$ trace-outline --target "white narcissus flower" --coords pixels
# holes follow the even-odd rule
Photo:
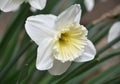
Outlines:
[[[87,39],[87,35],[88,33],[87,29],[83,26],[79,24],[80,19],[81,15],[81,10],[80,5],[76,4],[74,5],[73,5],[67,9],[58,16],[52,15],[51,14],[45,15],[39,15],[28,17],[28,19],[26,21],[25,27],[28,34],[31,38],[34,42],[35,41],[38,46],[36,66],[38,70],[48,70],[51,74],[55,75],[59,75],[65,72],[71,64],[72,61],[81,62],[89,61],[90,60],[94,59],[95,53],[96,55],[96,50],[94,46],[91,41]]]
[[[116,38],[120,35],[120,20],[119,22],[115,22],[110,29],[108,36],[108,42],[110,42]],[[114,49],[120,48],[120,42],[117,43],[111,47],[115,48]]]
[[[23,2],[27,2],[33,7],[36,9],[42,10],[45,6],[46,4],[46,0],[0,0],[0,9],[5,12],[8,12],[17,10],[19,7]]]
[[[92,11],[93,7],[94,9],[95,1],[93,0],[84,0],[85,8],[86,6],[87,11],[90,11],[88,12]]]

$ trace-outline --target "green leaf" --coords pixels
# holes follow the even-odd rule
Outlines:
[[[11,68],[17,61],[23,54],[32,44],[31,43],[33,42],[28,42],[30,43],[26,44],[26,46],[18,53],[16,57],[12,58],[11,59],[8,63],[3,69],[0,73],[0,80],[5,79],[3,78],[5,77],[7,73]],[[2,81],[0,81],[0,82],[1,82]]]
[[[120,64],[119,62],[118,64],[117,64],[109,69],[108,69],[105,71],[99,74],[87,82],[86,84],[102,84],[107,80],[108,80],[114,76],[115,75],[119,73],[120,73],[120,66],[119,68]]]
[[[108,27],[103,28],[99,33],[92,38],[91,39],[94,44],[98,43],[103,37],[107,35],[110,28],[110,26],[106,26]]]
[[[15,32],[18,32],[19,30],[24,28],[24,26],[23,26],[27,16],[31,14],[31,13],[28,8],[28,6],[24,5],[23,6],[20,11],[19,10],[15,16],[13,16],[13,20],[12,20],[10,25],[8,26],[7,30],[2,39],[0,43],[0,53],[2,58],[4,51],[5,51],[8,44],[10,40],[10,38],[11,40],[13,36],[14,37]]]
[[[11,58],[14,53],[17,46],[17,43],[19,39],[19,35],[21,31],[21,29],[20,28],[24,25],[23,24],[19,25],[19,28],[17,27],[18,28],[16,32],[15,32],[13,37],[10,39],[8,44],[5,45],[7,45],[6,48],[6,50],[5,48],[2,56],[3,56],[2,59],[2,63],[1,61],[2,65],[1,68],[2,68],[7,64],[9,59]]]
[[[105,52],[105,51],[116,43],[120,41],[120,36],[119,36],[114,39],[114,40],[107,44],[102,48],[97,51],[96,58],[102,53]]]
[[[119,77],[120,79],[120,73],[119,73],[117,74],[114,76],[113,76],[109,79],[104,82],[104,84],[118,84],[120,81]]]
[[[100,32],[100,30],[102,30],[102,27],[104,27],[105,24],[108,22],[108,20],[105,20],[97,24],[94,24],[94,25],[90,25],[90,27],[87,27],[87,29],[89,30],[89,35],[88,35],[88,38],[90,38],[90,39],[93,38],[94,36],[97,36],[97,35]],[[92,27],[91,27],[92,26]]]
[[[34,71],[35,73],[35,65],[36,51],[35,53],[36,49],[36,46],[32,46],[30,49],[31,49],[29,53],[29,50],[28,51],[27,58],[25,59],[23,64],[21,65],[25,65],[21,67],[20,75],[19,75],[17,80],[17,84],[26,84],[26,83],[31,77],[32,76],[33,76]],[[22,73],[26,73],[24,75],[24,77],[22,77]]]

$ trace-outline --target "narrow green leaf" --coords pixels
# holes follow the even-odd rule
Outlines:
[[[24,24],[26,17],[31,14],[28,8],[28,6],[24,5],[23,6],[19,12],[18,10],[18,13],[14,16],[16,17],[12,16],[14,17],[13,20],[12,20],[10,25],[8,25],[8,28],[6,29],[8,29],[2,39],[0,43],[0,51],[1,57],[3,53],[7,46],[7,45],[12,37],[13,35],[14,37],[14,32],[17,32],[15,31],[20,29],[18,28],[22,29],[24,27],[17,26],[21,23]]]
[[[49,84],[49,80],[53,77],[49,74],[47,76],[42,79],[39,83],[40,84]]]
[[[120,41],[120,36],[118,36],[118,37],[109,43],[104,46],[103,48],[99,49],[96,55],[96,59],[101,53],[105,52],[105,51],[116,43]]]
[[[32,44],[32,42],[30,42],[27,44],[26,45],[22,50],[22,51],[19,52],[16,57],[12,58],[11,59],[8,63],[3,69],[0,73],[0,80],[5,79],[3,78],[5,77],[7,73],[10,69],[16,62],[23,54]],[[2,81],[0,81],[0,82],[1,82]]]
[[[54,13],[56,15],[60,14],[61,12],[70,6],[75,3],[75,0],[68,0],[70,1],[66,0],[59,0],[58,3],[54,4],[54,6],[52,10],[51,9],[51,13]]]
[[[89,32],[88,38],[90,38],[90,39],[94,37],[95,35],[96,37],[96,33],[97,35],[100,31],[103,26],[104,28],[104,26],[108,21],[109,20],[105,20],[101,22],[97,24],[96,24],[92,27],[90,27],[88,28]]]
[[[86,84],[103,84],[104,81],[105,83],[105,81],[110,79],[111,78],[115,75],[119,73],[120,71],[120,66],[119,68],[120,64],[119,62],[118,64],[117,64],[109,69],[108,69],[105,71],[99,74],[87,82]]]
[[[54,7],[55,5],[56,4],[60,1],[58,0],[51,0],[53,1],[48,0],[47,3],[47,4],[44,10],[39,11],[38,10],[36,14],[42,14],[40,13],[45,14],[49,14]]]
[[[31,49],[32,49],[30,53],[28,50],[27,58],[25,59],[23,64],[21,64],[25,66],[22,66],[20,73],[20,75],[19,75],[17,80],[17,84],[25,84],[26,81],[29,80],[33,73],[34,73],[35,69],[35,65],[36,51],[36,46],[31,47]],[[22,77],[22,73],[24,73],[24,78]]]
[[[116,74],[115,76],[111,76],[113,77],[111,78],[110,79],[105,81],[104,84],[119,84],[120,82],[120,73]]]
[[[2,61],[1,64],[2,62],[1,68],[2,68],[7,64],[9,59],[11,58],[14,53],[15,50],[17,46],[17,43],[19,39],[19,35],[21,31],[20,28],[16,27],[18,28],[16,32],[15,32],[13,37],[10,39],[8,44],[6,44],[7,46],[3,53]],[[20,25],[18,26],[21,27],[24,25],[22,24]]]
[[[98,43],[103,37],[107,35],[109,30],[110,26],[106,26],[108,27],[103,28],[99,33],[92,38],[91,39],[94,44]]]
[[[28,75],[29,67],[29,65],[28,64],[24,64],[26,65],[22,65],[24,66],[21,72],[20,73],[19,77],[16,84],[20,84],[21,81],[25,79],[26,75]],[[23,73],[24,73],[24,74],[23,75]]]
[[[41,82],[46,76],[47,71],[36,71],[37,74],[36,77],[34,77],[32,82],[36,84],[41,84]]]

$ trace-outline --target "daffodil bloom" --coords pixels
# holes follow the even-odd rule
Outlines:
[[[110,42],[116,38],[120,35],[120,21],[116,22],[115,22],[110,29],[108,36],[108,42]],[[114,49],[120,48],[120,42],[117,43],[111,47],[115,48]]]
[[[93,7],[94,9],[95,1],[93,0],[84,0],[85,8],[86,6],[87,11],[90,11],[88,12],[92,11]]]
[[[46,0],[0,0],[0,9],[5,12],[8,12],[17,10],[19,7],[23,2],[27,2],[33,7],[36,9],[42,10],[45,6],[46,4]]]
[[[38,46],[37,53],[37,57],[36,66],[38,70],[48,70],[51,74],[55,75],[59,75],[65,72],[71,64],[72,61],[79,62],[83,62],[88,61],[93,59],[96,53],[96,49],[95,48],[91,41],[87,39],[88,30],[82,25],[79,24],[81,14],[81,10],[80,5],[76,4],[74,5],[73,5],[67,9],[58,16],[52,15],[51,14],[45,15],[39,14],[41,15],[32,16],[28,17],[26,21],[25,27],[28,34],[31,38],[34,42],[35,41]]]

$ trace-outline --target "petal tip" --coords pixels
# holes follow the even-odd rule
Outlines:
[[[74,61],[76,62],[85,62],[90,61],[94,59],[96,54],[96,49],[93,43],[89,40],[88,41],[88,45],[87,45],[84,53],[82,54],[84,55],[82,55],[78,58]]]
[[[73,6],[79,9],[81,9],[81,8],[80,4],[74,4]]]
[[[50,64],[47,68],[43,66],[36,64],[36,69],[39,70],[50,70],[48,69],[52,68],[53,64]]]

